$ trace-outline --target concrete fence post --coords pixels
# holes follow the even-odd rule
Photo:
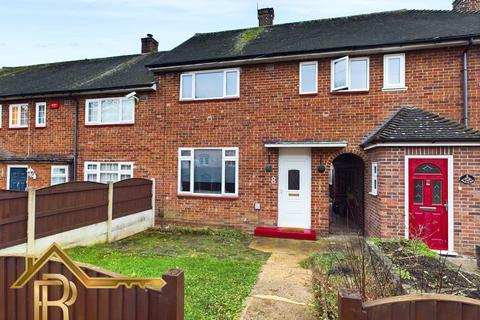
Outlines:
[[[357,291],[349,289],[340,289],[338,296],[338,311],[339,315],[338,320],[365,320],[366,316],[363,312],[362,303],[362,299],[360,295]]]
[[[27,188],[28,195],[27,214],[27,255],[31,255],[35,253],[35,224],[36,202],[36,190],[32,188]]]
[[[113,213],[113,182],[108,182],[108,206],[107,233],[107,241],[112,243],[113,239],[112,227]]]
[[[150,179],[152,180],[152,225],[150,226],[154,227],[155,226],[156,208],[156,182],[155,178]]]

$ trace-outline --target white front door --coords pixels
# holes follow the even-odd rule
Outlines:
[[[310,229],[311,225],[311,152],[309,148],[281,148],[279,155],[279,165],[278,216],[278,227],[284,227]]]

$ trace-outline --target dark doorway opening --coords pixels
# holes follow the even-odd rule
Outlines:
[[[347,153],[337,157],[333,162],[330,183],[330,233],[363,233],[364,225],[364,163],[362,159],[356,155]]]

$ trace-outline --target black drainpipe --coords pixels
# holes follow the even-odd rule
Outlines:
[[[78,119],[79,107],[78,96],[74,96],[74,109],[75,107],[74,116],[74,139],[73,144],[74,142],[73,159],[73,181],[76,182],[77,180],[77,176],[78,146]]]
[[[468,128],[469,119],[469,115],[468,86],[468,52],[470,48],[473,44],[473,39],[469,37],[469,42],[463,53],[463,118],[464,126]]]

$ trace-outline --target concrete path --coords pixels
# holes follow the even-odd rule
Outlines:
[[[246,306],[240,317],[243,320],[272,320],[282,319],[311,320],[315,319],[311,311],[311,303],[313,299],[313,295],[311,287],[311,274],[310,270],[301,268],[300,263],[309,256],[312,252],[326,248],[327,241],[305,241],[267,238],[255,238],[251,243],[250,247],[257,250],[272,253],[259,276],[258,280],[249,298],[247,298]]]

